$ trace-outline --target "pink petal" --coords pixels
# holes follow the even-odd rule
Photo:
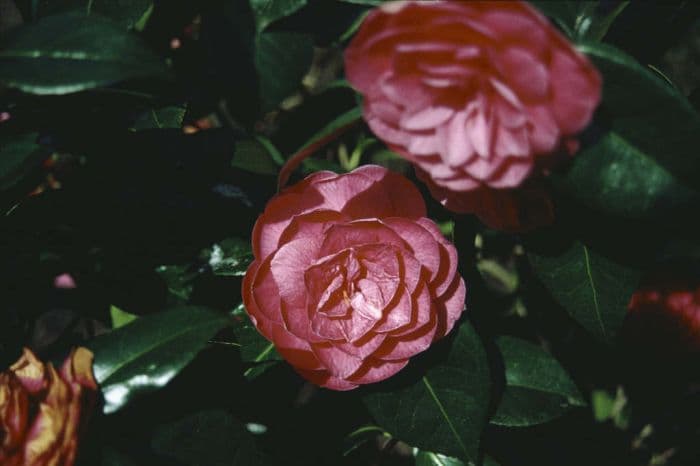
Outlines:
[[[339,212],[331,210],[317,210],[307,213],[294,216],[279,237],[279,243],[284,244],[290,242],[295,239],[299,239],[307,237],[317,237],[322,236],[327,228],[334,224],[348,219]]]
[[[384,299],[378,285],[374,281],[366,279],[360,279],[357,283],[358,290],[351,296],[350,301],[353,311],[358,312],[368,319],[377,320],[382,319],[382,310],[384,306]]]
[[[472,146],[477,153],[482,157],[486,158],[491,156],[493,133],[492,123],[488,121],[485,113],[485,109],[482,107],[467,118],[466,125],[468,135]]]
[[[357,388],[358,385],[333,376],[326,371],[306,371],[297,369],[297,372],[306,379],[319,386],[339,391],[345,391]]]
[[[323,367],[313,352],[308,342],[301,339],[292,334],[278,324],[273,324],[271,339],[274,343],[276,349],[285,360],[295,367],[307,370],[315,370],[322,369]]]
[[[403,327],[410,323],[412,319],[412,306],[411,297],[405,286],[401,286],[398,295],[394,302],[392,302],[385,312],[386,314],[374,329],[375,332],[382,333],[390,332]]]
[[[402,239],[392,230],[377,220],[359,220],[350,223],[335,225],[328,230],[326,236],[320,249],[319,256],[324,256],[336,253],[350,247],[371,244],[378,244],[395,245],[405,250],[406,246]]]
[[[409,142],[406,149],[415,156],[428,156],[441,153],[443,150],[443,143],[440,137],[435,134],[411,134]]]
[[[430,129],[433,129],[442,124],[452,117],[455,111],[448,107],[428,107],[409,115],[404,115],[401,121],[400,126],[405,129],[412,131],[418,131]]]
[[[438,322],[438,328],[436,334],[436,339],[446,335],[453,327],[455,323],[459,318],[464,310],[466,293],[466,288],[463,279],[457,275],[454,279],[449,288],[444,294],[440,296],[437,302],[444,310],[438,312],[445,313]]]
[[[434,281],[431,283],[431,287],[436,287],[435,292],[436,296],[442,295],[451,284],[453,277],[457,274],[458,254],[455,247],[448,241],[444,237],[437,226],[430,220],[426,218],[418,221],[424,228],[432,234],[441,247],[441,269]]]
[[[530,149],[530,144],[527,130],[524,126],[519,128],[507,128],[500,124],[497,131],[495,150],[496,157],[501,158],[514,156],[521,157],[526,157],[531,156]]]
[[[390,227],[402,237],[409,246],[412,251],[415,258],[431,272],[431,281],[435,278],[440,266],[440,253],[439,248],[433,236],[420,225],[413,221],[397,217],[383,219],[383,222]]]
[[[311,315],[310,323],[311,329],[315,338],[309,340],[314,342],[333,341],[346,341],[347,337],[341,325],[341,319],[333,318],[321,313],[315,313]],[[350,313],[351,311],[348,304],[348,310],[346,318],[350,319]]]
[[[362,368],[348,378],[349,382],[360,384],[366,384],[378,382],[386,379],[392,376],[401,370],[408,364],[409,360],[401,361],[384,361],[371,358],[366,360]]]
[[[530,130],[530,139],[533,152],[537,154],[546,154],[554,151],[559,143],[560,137],[560,133],[559,128],[550,110],[547,106],[543,106],[529,107],[527,110],[530,122],[529,126]]]
[[[427,326],[434,326],[437,321],[437,314],[438,310],[433,303],[433,297],[430,292],[429,286],[422,282],[420,288],[415,292],[411,298],[412,314],[411,322],[403,328],[398,328],[388,333],[392,337],[401,337],[415,332]]]
[[[367,335],[369,331],[375,327],[377,320],[373,318],[369,318],[354,309],[349,318],[339,319],[340,325],[343,332],[345,341],[353,343],[361,339]]]
[[[315,261],[320,244],[321,238],[315,237],[298,239],[285,244],[274,254],[270,263],[270,269],[279,290],[279,296],[291,306],[301,308],[306,308],[306,288],[302,285],[305,270]]]
[[[425,203],[420,192],[415,185],[402,175],[390,171],[383,167],[375,165],[364,165],[351,173],[370,179],[372,184],[363,196],[356,196],[343,207],[342,212],[354,218],[368,218],[372,217],[381,218],[389,216],[396,216],[412,218],[418,218],[426,215]],[[389,202],[384,208],[384,200],[378,203],[379,199],[384,199]]]
[[[383,343],[386,337],[384,334],[376,334],[370,333],[363,338],[352,343],[344,342],[333,342],[334,346],[347,353],[361,359],[365,359],[376,351]]]
[[[446,126],[441,131],[445,140],[446,145],[443,157],[444,162],[453,167],[459,167],[471,159],[476,153],[470,141],[466,126],[467,116],[467,111],[463,111],[456,114]]]
[[[344,379],[348,376],[357,371],[362,364],[363,360],[340,350],[329,344],[320,343],[312,345],[313,351],[324,366],[333,376]]]
[[[385,361],[399,361],[408,359],[428,349],[432,344],[435,339],[437,328],[437,321],[435,318],[430,326],[425,326],[418,330],[400,337],[389,337],[382,346],[375,354],[375,357]]]
[[[491,187],[500,189],[507,188],[512,188],[519,187],[525,180],[531,172],[533,168],[532,160],[519,158],[509,158],[499,166],[499,171],[493,173],[486,183]]]
[[[553,53],[550,71],[552,78],[552,101],[551,106],[554,117],[564,135],[572,135],[584,129],[591,120],[594,111],[600,100],[600,88],[601,78],[595,69],[586,63],[582,64],[582,57],[577,56],[574,50],[567,54],[556,49]]]
[[[243,294],[245,307],[249,315],[253,318],[259,318],[260,314],[264,315],[266,319],[276,322],[281,323],[279,291],[270,270],[270,263],[272,255],[261,263],[254,261],[247,272],[243,282]]]
[[[550,84],[549,79],[549,74],[546,66],[531,51],[521,47],[509,47],[499,53],[494,55],[495,61],[498,67],[502,77],[509,85],[513,87],[519,98],[531,102],[540,102],[547,98]]]

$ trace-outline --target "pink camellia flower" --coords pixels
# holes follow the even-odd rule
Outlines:
[[[93,354],[85,348],[80,347],[72,351],[58,372],[50,363],[44,364],[27,348],[20,359],[7,371],[0,374],[0,463],[4,466],[72,466],[75,462],[79,440],[86,420],[96,399],[97,387],[92,371]]]
[[[340,176],[326,171],[315,173],[272,199],[255,225],[252,241],[255,260],[246,272],[242,292],[246,309],[256,327],[300,374],[313,383],[336,390],[346,390],[388,378],[403,368],[412,356],[423,351],[451,330],[464,308],[465,284],[457,272],[457,252],[432,221],[426,218],[425,204],[417,189],[406,179],[379,166],[365,166]]]
[[[517,188],[540,165],[551,163],[553,157],[561,151],[574,152],[577,146],[576,135],[588,125],[601,97],[601,78],[596,69],[534,8],[521,1],[399,1],[387,3],[371,12],[345,52],[346,75],[351,84],[364,95],[364,117],[373,132],[393,150],[410,160],[427,173],[435,186],[466,196],[476,190]],[[480,197],[492,195],[493,191],[482,191]],[[464,204],[475,204],[474,199],[467,199]]]

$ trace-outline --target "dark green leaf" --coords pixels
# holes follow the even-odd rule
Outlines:
[[[163,387],[183,368],[190,362],[212,336],[228,322],[225,316],[206,309],[195,307],[184,307],[142,317],[127,325],[95,339],[88,345],[95,354],[94,372],[105,399],[104,412],[109,413],[114,412],[126,405],[135,395]]]
[[[690,208],[700,200],[700,193],[680,182],[649,154],[643,152],[618,133],[611,131],[604,135],[596,144],[585,149],[577,154],[572,166],[563,177],[555,177],[555,185],[564,190],[580,202],[598,212],[610,215],[633,219],[663,219],[684,209]]]
[[[244,372],[244,376],[250,381],[272,366],[274,362],[282,360],[274,348],[274,345],[264,338],[257,330],[250,320],[242,304],[233,311],[234,319],[236,322],[234,329],[234,333],[238,342],[241,346],[241,358],[244,363],[250,364],[250,367]]]
[[[129,28],[134,28],[139,20],[152,8],[153,0],[92,0],[90,14],[97,13],[103,15]]]
[[[249,0],[255,15],[257,27],[259,31],[263,31],[267,26],[275,21],[290,15],[297,11],[307,4],[307,0]]]
[[[420,380],[411,386],[388,392],[369,393],[365,398],[366,406],[381,427],[395,437],[423,450],[437,452],[462,459],[469,464],[476,464],[481,433],[486,421],[490,388],[489,368],[481,341],[469,323],[464,321],[458,330],[447,359],[429,370]]]
[[[606,342],[612,338],[624,319],[628,302],[638,283],[639,273],[635,270],[620,265],[592,251],[585,245],[575,241],[566,251],[556,256],[529,254],[530,261],[536,273],[553,296],[567,311],[573,318],[589,331]]]
[[[599,142],[583,150],[575,157],[573,166],[564,177],[560,185],[575,198],[595,210],[619,216],[638,218],[657,218],[679,208],[693,205],[700,197],[690,186],[697,186],[700,167],[697,149],[700,145],[700,117],[683,96],[670,85],[619,50],[602,44],[580,46],[581,50],[589,55],[600,70],[604,77],[603,113],[607,118],[609,127]]]
[[[253,260],[253,256],[251,246],[249,241],[244,241],[238,238],[227,238],[207,249],[203,253],[204,258],[208,263],[215,275],[224,276],[244,276],[248,267]]]
[[[700,117],[684,96],[668,83],[625,53],[613,47],[603,44],[583,44],[578,48],[590,57],[603,75],[603,109],[609,118],[610,129],[627,141],[641,153],[648,155],[677,178],[697,183],[697,176],[700,172],[700,159],[696,149],[700,144]]]
[[[169,128],[181,128],[186,110],[184,107],[178,106],[170,106],[157,109],[151,109],[144,113],[135,121],[133,129],[137,130]]]
[[[19,29],[5,41],[0,49],[0,83],[33,94],[65,94],[106,85],[132,78],[165,74],[167,70],[163,61],[144,46],[135,35],[126,31],[118,24],[97,15],[65,14],[45,18]]]
[[[184,465],[193,466],[253,466],[269,464],[267,460],[256,448],[254,436],[250,431],[255,431],[250,424],[246,425],[234,418],[229,413],[219,410],[199,412],[178,421],[163,425],[157,429],[152,442],[154,451],[163,456],[175,459]]]
[[[38,133],[29,133],[12,137],[0,143],[0,189],[5,189],[9,188],[19,181],[23,175],[47,155],[46,151],[41,148],[36,142],[38,137]]]
[[[309,69],[313,55],[313,42],[310,36],[303,34],[288,32],[263,32],[257,36],[256,47],[255,64],[260,80],[260,93],[262,101],[263,110],[268,111],[275,109],[279,103],[291,95],[300,88],[302,79]]]
[[[232,161],[232,166],[257,174],[268,175],[276,175],[280,168],[274,160],[268,149],[262,143],[257,140],[241,140],[236,143],[236,148],[235,155]]]
[[[182,305],[188,302],[193,291],[193,286],[192,281],[199,275],[198,271],[194,270],[188,265],[163,265],[156,268],[156,271],[166,283],[170,295],[174,304]]]
[[[528,426],[542,423],[556,418],[576,407],[586,405],[580,393],[558,361],[541,348],[526,341],[510,337],[500,337],[497,341],[505,366],[506,387],[497,411],[490,423],[511,427]]]
[[[136,466],[136,464],[133,460],[123,453],[109,446],[102,447],[101,461],[100,466]]]
[[[426,451],[419,451],[415,457],[415,466],[464,466],[463,462],[455,458],[450,457],[437,453],[430,452]]]

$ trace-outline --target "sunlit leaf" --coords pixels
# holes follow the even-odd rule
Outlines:
[[[121,409],[136,395],[163,387],[185,367],[205,345],[212,336],[228,322],[226,316],[203,308],[193,307],[183,307],[155,314],[144,316],[127,325],[95,339],[88,345],[95,354],[94,372],[105,399],[104,412],[111,413]]]

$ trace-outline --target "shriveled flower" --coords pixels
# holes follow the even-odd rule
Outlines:
[[[451,330],[464,308],[465,284],[457,272],[457,252],[432,221],[426,218],[425,204],[416,188],[403,177],[378,166],[365,166],[340,176],[326,171],[315,173],[272,199],[256,223],[253,234],[254,259],[244,279],[242,292],[246,309],[257,328],[298,372],[313,383],[336,390],[347,390],[388,378],[403,368],[411,357],[423,351]]]
[[[386,3],[370,13],[345,53],[346,75],[351,84],[364,95],[364,117],[373,132],[395,151],[410,160],[427,173],[436,186],[459,195],[482,189],[509,189],[518,187],[542,164],[551,162],[552,157],[563,149],[572,152],[577,148],[576,135],[588,125],[600,100],[601,80],[599,73],[540,13],[522,1],[397,1]]]
[[[27,348],[20,359],[7,371],[0,374],[0,462],[4,466],[72,466],[75,462],[80,434],[96,398],[97,386],[92,373],[93,355],[88,349],[80,347],[72,351],[58,372],[50,363],[44,364]]]

